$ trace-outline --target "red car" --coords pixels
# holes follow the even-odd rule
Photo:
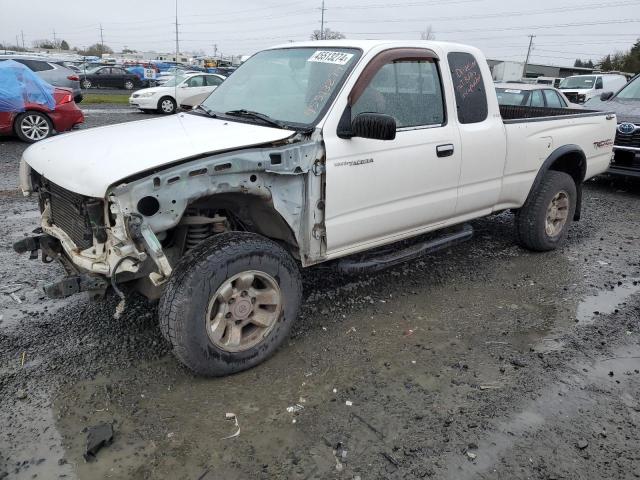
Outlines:
[[[60,133],[71,129],[75,126],[84,122],[84,115],[74,101],[72,89],[55,88],[53,94],[56,104],[54,111],[45,106],[33,103],[25,103],[25,112],[0,112],[0,135],[15,135],[25,142],[33,143],[51,136],[54,131]]]

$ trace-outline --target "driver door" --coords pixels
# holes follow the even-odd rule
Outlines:
[[[441,223],[455,215],[461,160],[459,132],[456,123],[446,120],[456,116],[446,113],[452,111],[451,99],[445,99],[438,60],[434,53],[425,49],[391,49],[381,53],[373,59],[361,74],[349,96],[345,113],[341,111],[332,113],[334,115],[350,116],[346,121],[352,121],[359,113],[372,112],[389,115],[395,118],[397,128],[395,140],[376,140],[364,138],[340,138],[335,130],[336,120],[328,120],[323,132],[326,150],[326,201],[325,218],[327,255],[336,257],[414,235]]]
[[[209,89],[207,88],[204,75],[196,75],[189,78],[182,83],[177,90],[177,100],[179,106],[186,100],[199,95],[206,92]]]

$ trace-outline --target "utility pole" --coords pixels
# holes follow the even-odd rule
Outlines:
[[[322,0],[321,13],[321,30],[320,39],[323,40],[325,39],[325,30],[324,23],[325,25],[325,20],[324,20],[326,8],[325,7],[325,0]]]
[[[213,45],[214,49],[214,58],[216,58],[218,50],[217,44],[215,44]]]
[[[102,24],[100,24],[100,28],[101,46],[101,56],[104,52],[104,46],[103,29]]]
[[[53,33],[54,47],[55,45],[57,49],[57,43],[56,32],[54,28],[53,31]]]
[[[535,35],[529,35],[530,40],[526,57],[525,62],[523,67],[522,78],[526,78],[526,74],[527,66],[529,61],[530,55],[532,48],[532,44],[533,40],[535,37]]]
[[[178,20],[178,0],[176,0],[175,3],[175,44],[176,58],[176,62],[178,62],[179,48],[179,41]]]
[[[23,50],[25,50],[25,45],[24,34],[23,30],[21,30],[22,44]]]

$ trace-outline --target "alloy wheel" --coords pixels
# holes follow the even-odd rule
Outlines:
[[[48,137],[51,131],[50,127],[46,119],[40,115],[32,114],[33,115],[28,115],[23,118],[20,124],[20,128],[25,137],[33,141],[38,141]]]
[[[266,273],[252,270],[240,273],[226,280],[211,298],[208,307],[206,317],[206,328],[210,341],[219,348],[229,352],[237,352],[249,349],[260,343],[272,330],[280,318],[283,305],[283,298],[277,281]]]
[[[559,191],[553,198],[548,207],[545,223],[545,232],[550,237],[556,237],[561,233],[567,221],[570,203],[568,194],[564,191]]]

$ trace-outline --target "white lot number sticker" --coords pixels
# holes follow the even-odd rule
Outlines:
[[[312,55],[308,60],[309,62],[330,63],[328,64],[346,65],[355,54],[349,53],[340,52],[332,51],[315,51]]]
[[[147,79],[155,79],[156,77],[156,73],[154,69],[146,68],[144,70],[144,78]]]

